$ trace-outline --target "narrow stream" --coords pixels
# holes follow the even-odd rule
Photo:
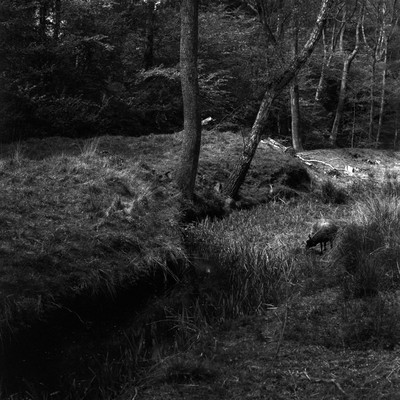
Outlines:
[[[100,399],[108,397],[105,391],[109,390],[111,395],[117,393],[128,373],[132,375],[132,364],[136,363],[137,352],[144,353],[151,342],[147,327],[152,316],[148,314],[143,319],[143,310],[148,308],[154,299],[171,289],[176,283],[172,278],[168,283],[162,273],[119,294],[114,298],[82,298],[65,308],[56,311],[44,321],[38,322],[28,330],[14,335],[11,341],[3,342],[3,347],[1,364],[0,397],[14,400],[41,399]]]

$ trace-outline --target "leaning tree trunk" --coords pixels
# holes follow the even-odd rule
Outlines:
[[[193,197],[199,157],[201,140],[201,125],[199,109],[199,95],[197,65],[198,35],[198,0],[182,0],[181,9],[181,31],[180,54],[180,66],[184,119],[184,135],[180,162],[177,168],[177,172],[176,181],[179,188],[184,197],[189,198]]]
[[[239,192],[241,186],[244,181],[261,138],[262,133],[264,133],[265,128],[271,108],[275,100],[286,86],[289,84],[311,55],[319,39],[329,11],[335,0],[323,0],[313,29],[308,40],[299,54],[290,64],[288,68],[269,85],[266,91],[259,110],[248,139],[244,146],[242,154],[238,162],[234,168],[224,188],[224,194],[232,198],[236,198]]]
[[[328,45],[326,44],[325,35],[325,28],[322,33],[323,43],[323,57],[320,76],[319,81],[317,85],[315,96],[315,100],[316,102],[320,102],[322,97],[322,93],[324,86],[326,71],[329,65],[328,64],[329,60],[328,55]]]

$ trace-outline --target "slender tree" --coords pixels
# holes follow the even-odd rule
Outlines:
[[[61,0],[54,0],[54,13],[53,32],[53,40],[58,41],[60,33],[61,21]]]
[[[290,85],[290,98],[291,120],[292,144],[294,149],[297,151],[302,151],[303,149],[302,137],[300,129],[300,111],[299,92],[299,88],[297,76],[295,76],[292,81]],[[292,26],[292,48],[293,58],[297,57],[298,53],[298,49],[299,17],[298,12],[299,14],[298,6],[295,0],[293,5]]]
[[[378,61],[379,55],[379,49],[382,38],[383,32],[382,27],[383,23],[379,22],[380,18],[379,19],[381,4],[379,1],[376,8],[377,12],[375,14],[374,11],[375,7],[371,7],[372,10],[368,14],[375,17],[374,20],[375,28],[373,37],[368,38],[365,32],[365,20],[364,15],[362,21],[362,29],[363,41],[366,46],[367,50],[371,57],[371,64],[370,83],[369,90],[370,94],[369,119],[368,138],[369,142],[373,142],[372,141],[374,130],[375,99],[375,90],[376,70],[376,66]]]
[[[360,31],[363,13],[363,7],[361,6],[357,21],[355,33],[355,44],[353,50],[347,54],[344,55],[344,58],[342,70],[341,82],[337,107],[334,120],[331,131],[330,138],[329,138],[332,145],[336,146],[337,142],[337,138],[341,121],[343,116],[344,106],[347,93],[348,77],[351,65],[356,56],[359,51],[360,45]]]
[[[379,48],[379,58],[381,61],[382,68],[381,77],[381,90],[379,112],[379,117],[377,134],[376,139],[376,146],[378,145],[380,140],[383,126],[384,111],[385,107],[387,84],[388,54],[388,43],[391,39],[394,32],[397,28],[398,14],[398,9],[397,0],[384,0],[380,10],[381,14],[382,27],[381,31],[382,35]]]
[[[320,9],[315,23],[309,38],[300,52],[291,62],[288,67],[269,84],[263,98],[255,121],[253,125],[248,139],[244,146],[242,154],[238,162],[235,166],[224,188],[224,193],[231,198],[236,198],[241,186],[244,181],[256,151],[262,135],[264,133],[267,121],[273,104],[284,88],[289,84],[306,62],[313,51],[318,41],[330,9],[336,0],[322,0]]]
[[[177,170],[177,184],[184,197],[189,198],[193,197],[199,157],[201,141],[201,126],[199,108],[199,94],[197,64],[198,40],[198,0],[182,0],[181,7],[181,31],[180,54],[180,64],[184,117],[184,134],[181,157]]]
[[[155,0],[150,0],[146,2],[146,27],[145,32],[146,30],[146,36],[144,54],[144,66],[145,70],[152,68],[154,63],[154,35],[155,27],[156,9]]]

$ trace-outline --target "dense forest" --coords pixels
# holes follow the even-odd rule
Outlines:
[[[43,137],[57,135],[76,137],[99,135],[139,135],[174,132],[182,129],[183,118],[179,68],[180,4],[172,1],[84,0],[4,0],[0,6],[1,107],[0,112],[2,142],[34,136]],[[293,132],[300,137],[294,147],[314,148],[329,144],[344,146],[397,146],[399,90],[399,3],[395,0],[337,1],[330,11],[319,41],[312,55],[293,81],[283,89],[274,102],[264,134],[290,141]],[[236,130],[252,125],[266,89],[290,63],[309,38],[320,4],[315,0],[291,1],[266,0],[222,1],[211,0],[200,4],[198,68],[202,119],[212,117],[212,125],[221,130]]]
[[[273,399],[400,399],[400,140],[398,132],[400,123],[400,3],[394,0],[20,0],[0,0],[0,400],[103,400],[208,399],[212,400]]]

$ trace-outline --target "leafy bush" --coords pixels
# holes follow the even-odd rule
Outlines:
[[[37,118],[41,123],[45,130],[52,134],[56,132],[61,135],[72,136],[87,136],[98,132],[103,122],[100,115],[100,107],[94,102],[78,97],[63,97],[59,98],[50,96],[37,96],[31,99],[35,109],[35,114]]]
[[[146,126],[146,133],[157,132],[172,132],[182,125],[183,118],[180,80],[179,71],[175,68],[167,68],[157,67],[150,70],[137,73],[134,81],[131,85],[130,90],[135,95],[126,99],[127,103],[133,111],[140,115]]]

